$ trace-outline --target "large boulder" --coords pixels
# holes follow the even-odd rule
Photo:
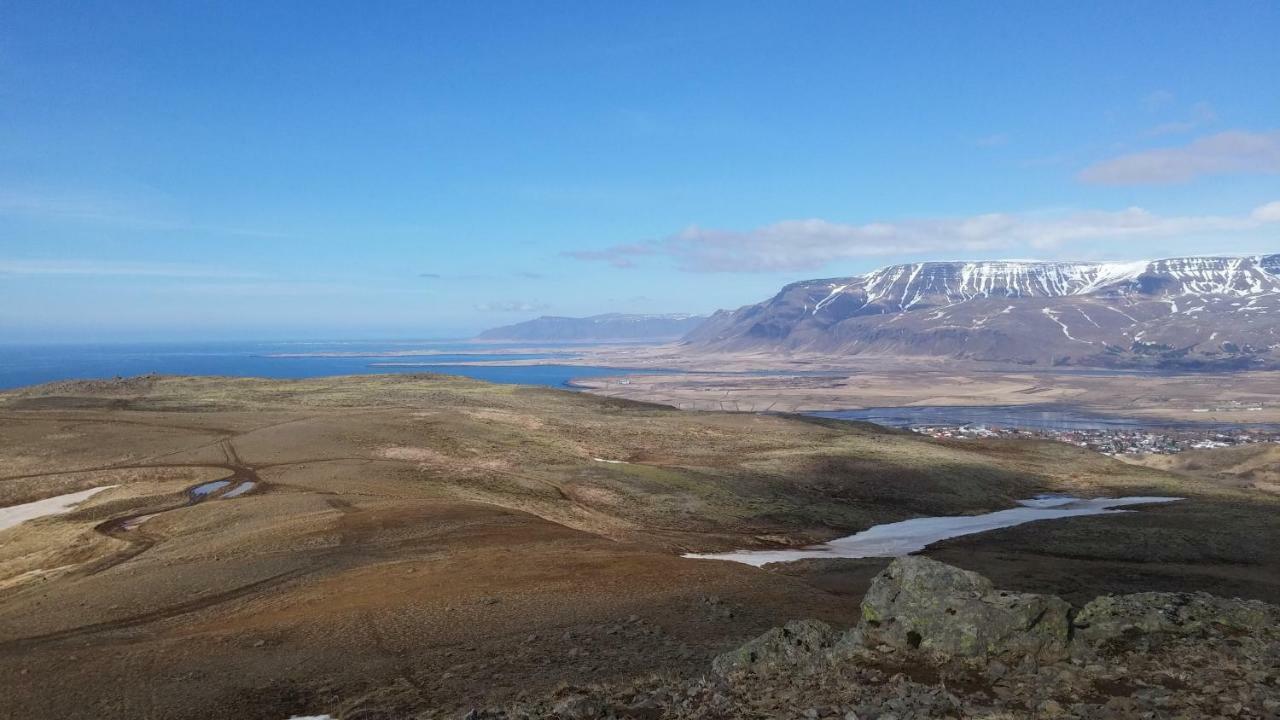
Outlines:
[[[1259,601],[1221,598],[1204,592],[1190,593],[1147,592],[1124,595],[1109,595],[1096,598],[1084,606],[1075,618],[1076,636],[1079,641],[1097,648],[1112,645],[1150,645],[1172,637],[1218,635],[1222,636],[1243,635],[1275,638],[1280,632],[1280,608]]]
[[[1070,632],[1070,606],[1059,597],[995,590],[990,581],[980,575],[922,557],[908,556],[896,559],[874,579],[862,603],[862,633],[865,644],[915,648],[948,656],[1059,659],[1067,654]]]
[[[815,620],[792,621],[783,627],[775,627],[737,649],[716,657],[713,662],[713,670],[722,676],[737,671],[769,669],[781,666],[790,667],[816,659],[825,651],[834,646],[840,638],[840,633],[821,621]]]

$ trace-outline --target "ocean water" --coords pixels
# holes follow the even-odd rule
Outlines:
[[[521,345],[483,345],[452,341],[413,341],[357,342],[330,341],[326,342],[242,342],[24,345],[0,345],[0,390],[69,379],[106,379],[147,374],[242,376],[278,378],[303,378],[351,374],[440,372],[494,382],[563,387],[572,379],[653,371],[553,364],[530,366],[465,366],[456,363],[491,360],[553,359],[561,355],[560,347],[551,352],[521,352]],[[431,352],[435,354],[387,357],[385,352]],[[306,353],[346,353],[340,356],[300,356]],[[403,367],[377,365],[396,362],[416,363]],[[570,354],[583,346],[565,346],[562,352]],[[493,352],[506,349],[510,354]]]

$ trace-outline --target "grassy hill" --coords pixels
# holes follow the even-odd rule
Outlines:
[[[634,677],[652,671],[700,673],[710,657],[774,625],[803,616],[851,626],[872,560],[845,567],[767,569],[678,557],[680,552],[805,544],[914,516],[987,512],[1039,492],[1182,495],[1188,501],[1115,516],[1044,523],[968,538],[963,548],[939,547],[954,564],[1016,579],[1028,589],[1069,594],[1181,583],[1192,589],[1224,582],[1243,595],[1276,599],[1278,561],[1262,547],[1274,535],[1277,497],[1253,488],[1127,464],[1066,445],[1040,442],[944,442],[864,424],[788,416],[697,412],[550,389],[488,384],[449,376],[391,375],[296,380],[160,377],[54,384],[0,393],[0,507],[111,484],[74,511],[0,531],[0,692],[22,717],[283,717],[341,708],[404,716],[430,709],[451,712],[572,683]],[[219,478],[256,483],[244,495],[190,503],[190,487]]]

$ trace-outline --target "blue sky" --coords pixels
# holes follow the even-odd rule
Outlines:
[[[541,314],[708,311],[758,301],[797,278],[847,275],[907,260],[1012,257],[1127,259],[1195,253],[1280,252],[1280,175],[1280,3],[989,3],[499,3],[89,3],[8,1],[0,5],[0,341],[346,337],[452,337]]]

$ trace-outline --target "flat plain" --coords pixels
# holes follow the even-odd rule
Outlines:
[[[1140,419],[1225,423],[1280,423],[1280,372],[1185,373],[1131,372],[1062,368],[1029,368],[931,360],[872,358],[842,360],[800,356],[783,361],[744,354],[695,355],[617,350],[594,357],[593,361],[626,364],[628,355],[632,366],[681,369],[678,373],[651,373],[581,379],[574,384],[595,394],[661,403],[684,409],[760,412],[808,412],[883,407],[924,406],[1024,406],[1057,405]]]

